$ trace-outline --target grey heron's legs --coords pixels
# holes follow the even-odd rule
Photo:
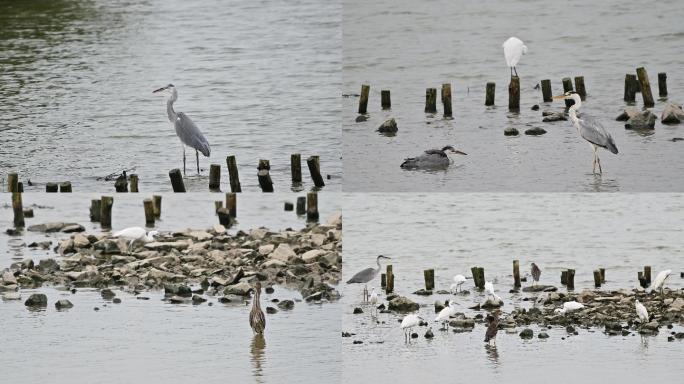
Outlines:
[[[593,157],[593,174],[596,174],[597,155],[597,147],[595,146],[593,146],[593,152],[594,150]]]
[[[600,158],[597,152],[596,157],[597,162],[599,169],[599,174],[602,175],[602,170],[600,160]]]
[[[196,160],[197,170],[198,176],[200,172],[199,163],[198,151],[196,148]]]
[[[185,176],[186,172],[186,158],[185,147],[182,143],[183,151],[183,173]]]

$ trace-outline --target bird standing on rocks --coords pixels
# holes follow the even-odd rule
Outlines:
[[[496,336],[498,332],[499,316],[499,312],[495,311],[492,315],[488,315],[489,324],[487,328],[484,341],[490,344],[496,344]]]
[[[453,294],[456,292],[461,292],[461,287],[466,280],[465,276],[461,275],[462,274],[458,274],[453,277],[454,282],[455,283],[450,286],[451,293]]]
[[[531,262],[531,272],[533,280],[532,285],[533,285],[540,280],[541,271],[539,267],[533,262],[532,264]]]
[[[450,317],[456,314],[457,308],[457,303],[452,300],[449,303],[449,305],[441,310],[438,315],[435,319],[435,322],[442,322],[443,329],[447,330]]]
[[[266,321],[265,316],[260,306],[261,283],[257,280],[255,287],[254,296],[252,304],[252,308],[250,312],[249,318],[249,322],[254,334],[263,334],[266,325]]]
[[[647,323],[649,319],[649,316],[646,308],[639,300],[635,300],[635,309],[641,323]]]
[[[652,287],[652,292],[658,290],[660,290],[661,295],[663,294],[663,290],[665,281],[670,275],[671,274],[671,270],[669,268],[668,270],[664,270],[660,272],[659,272],[654,281]]]
[[[154,241],[154,236],[158,235],[158,231],[151,231],[147,232],[144,228],[140,227],[129,227],[114,233],[112,237],[118,238],[130,241],[128,245],[127,251],[131,251],[130,250],[136,241],[142,241],[146,243]]]
[[[409,341],[411,337],[411,332],[413,327],[420,325],[420,324],[423,319],[419,316],[415,314],[407,314],[403,319],[400,326],[404,332],[406,342]]]

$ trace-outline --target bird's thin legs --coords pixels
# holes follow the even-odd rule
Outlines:
[[[597,153],[596,156],[596,158],[599,169],[599,174],[602,175],[602,170],[600,160],[600,158]]]
[[[185,148],[183,144],[183,173],[185,176],[186,172],[186,157]]]
[[[196,148],[196,158],[197,170],[198,176],[200,172],[199,163],[198,151]]]
[[[512,78],[513,76],[513,67],[510,67],[511,75]]]
[[[363,297],[363,302],[366,303],[369,301],[369,296],[367,288],[367,285],[364,286]]]
[[[596,146],[595,148],[594,146],[593,161],[593,174],[596,174],[597,155],[597,153]]]
[[[517,69],[514,65],[513,69],[515,73],[515,76],[518,77],[517,70]]]

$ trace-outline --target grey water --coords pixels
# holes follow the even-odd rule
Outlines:
[[[345,94],[358,94],[363,83],[371,86],[367,121],[357,124],[358,97],[343,98],[344,191],[492,191],[583,192],[587,191],[676,192],[684,189],[684,175],[681,164],[682,142],[672,142],[674,137],[684,137],[684,125],[662,125],[659,118],[666,101],[658,99],[652,111],[659,117],[654,130],[644,132],[627,130],[615,118],[625,105],[623,98],[624,76],[642,65],[647,68],[654,97],[658,98],[657,73],[667,72],[669,101],[680,104],[684,101],[684,59],[681,47],[684,31],[679,21],[684,17],[684,9],[679,1],[546,1],[536,0],[514,1],[483,0],[477,2],[430,0],[418,3],[408,0],[383,0],[370,2],[345,0],[343,10],[343,85]],[[562,102],[542,103],[541,90],[533,89],[543,79],[551,79],[554,94],[562,93],[561,78],[584,76],[588,96],[582,108],[585,112],[599,119],[615,140],[620,153],[616,156],[600,148],[603,177],[592,175],[592,150],[579,136],[569,121],[543,123],[541,113],[545,109],[562,110]],[[443,147],[450,144],[467,153],[445,171],[406,171],[399,167],[404,158],[419,155],[426,149]],[[503,56],[502,42],[513,35],[524,41],[528,48],[517,67],[521,83],[520,113],[508,113],[508,86],[510,73]],[[443,82],[452,84],[453,120],[444,120],[440,99],[436,116],[424,114],[425,89],[429,87],[440,89]],[[374,130],[387,118],[396,118],[398,131],[394,137],[383,136]],[[486,82],[496,82],[495,107],[484,107]],[[382,111],[380,105],[381,89],[391,90],[392,110]],[[524,135],[525,129],[543,127],[548,133],[537,137]],[[521,134],[516,137],[505,137],[503,131],[514,126]],[[643,106],[641,94],[636,94],[637,107]],[[539,111],[530,110],[535,103],[541,106]]]
[[[661,270],[673,269],[666,285],[671,289],[684,289],[684,280],[679,276],[684,267],[684,219],[680,214],[684,206],[681,194],[490,194],[486,193],[470,194],[364,194],[345,194],[345,251],[343,261],[343,282],[361,269],[374,266],[376,255],[388,255],[393,268],[395,292],[421,304],[419,314],[428,321],[435,335],[431,341],[423,337],[427,327],[416,328],[419,338],[406,345],[399,323],[401,315],[380,313],[377,323],[370,318],[370,307],[361,305],[363,286],[344,285],[342,304],[342,330],[356,335],[342,339],[343,382],[371,381],[380,383],[435,382],[447,379],[462,382],[497,382],[502,380],[528,383],[569,382],[596,382],[598,377],[610,377],[614,382],[633,383],[656,378],[663,382],[676,382],[684,371],[679,363],[684,356],[684,343],[667,341],[670,332],[684,330],[680,324],[671,329],[663,328],[657,336],[607,336],[599,329],[578,329],[580,335],[568,337],[565,328],[541,329],[534,324],[535,339],[524,341],[516,334],[498,333],[495,349],[484,346],[484,325],[477,324],[472,332],[458,333],[440,331],[435,319],[433,302],[456,299],[460,311],[471,317],[479,312],[467,308],[485,299],[483,294],[474,289],[471,278],[462,287],[471,294],[461,296],[443,295],[419,296],[411,293],[424,288],[423,269],[435,269],[435,290],[448,290],[455,274],[471,276],[470,267],[481,266],[504,302],[504,314],[515,308],[529,308],[532,304],[522,299],[536,294],[508,292],[513,287],[512,260],[520,259],[521,273],[528,272],[530,263],[535,262],[542,270],[540,283],[557,286],[560,292],[567,290],[560,283],[561,269],[575,268],[575,290],[594,289],[592,271],[601,267],[606,268],[606,283],[600,290],[631,289],[637,287],[637,272],[651,264],[654,274]],[[368,287],[374,286],[384,301],[378,276]],[[548,332],[551,337],[543,341],[536,337],[541,330]],[[354,308],[361,306],[364,314],[352,315]],[[358,339],[364,344],[352,344]]]
[[[336,1],[304,0],[293,2],[240,0],[227,3],[215,0],[179,1],[28,0],[0,2],[0,172],[0,180],[9,172],[18,172],[27,191],[43,191],[45,182],[72,181],[74,191],[112,191],[113,183],[98,178],[133,167],[140,178],[141,190],[171,191],[167,171],[182,167],[182,146],[167,118],[165,100],[151,91],[173,82],[180,94],[174,110],[185,112],[199,127],[211,144],[211,158],[200,156],[201,176],[197,176],[194,150],[187,149],[187,188],[193,191],[207,191],[209,164],[221,164],[224,189],[227,189],[226,155],[236,155],[243,191],[258,190],[256,167],[259,159],[269,159],[276,191],[290,190],[290,154],[301,153],[303,160],[312,155],[319,155],[327,190],[341,190],[340,90],[341,86],[341,4]],[[296,188],[312,188],[304,162],[304,185]]]

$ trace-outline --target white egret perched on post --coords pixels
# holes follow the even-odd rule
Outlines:
[[[451,299],[448,306],[447,306],[441,310],[435,319],[435,322],[442,322],[443,329],[448,329],[448,325],[450,317],[456,314],[457,310],[457,303]]]
[[[516,37],[511,37],[502,44],[507,65],[511,70],[511,77],[513,77],[513,73],[515,70],[515,76],[518,77],[516,66],[520,60],[522,56],[527,53],[527,47],[521,40]]]
[[[465,276],[461,275],[462,274],[458,274],[453,277],[454,283],[455,284],[451,284],[450,289],[451,293],[457,292],[461,292],[461,287],[464,283],[466,280]]]
[[[583,113],[580,119],[577,114],[582,105],[581,96],[572,90],[562,95],[555,96],[553,99],[569,99],[573,100],[575,104],[569,107],[568,113],[574,126],[582,138],[588,142],[592,148],[594,153],[593,164],[593,173],[596,174],[596,164],[599,169],[599,174],[603,174],[600,161],[597,151],[599,147],[604,148],[614,154],[618,154],[618,150],[612,137],[597,119]]]
[[[370,267],[363,270],[355,274],[352,278],[347,281],[347,284],[363,283],[365,284],[363,294],[365,303],[368,299],[367,283],[373,280],[378,274],[381,268],[380,261],[381,258],[386,259],[390,259],[392,258],[380,255],[376,257],[377,268],[374,269]]]
[[[645,323],[648,322],[649,318],[648,312],[645,306],[638,300],[636,300],[635,303],[635,309],[638,317],[641,323]]]
[[[141,241],[146,243],[154,241],[154,236],[158,235],[158,231],[147,231],[143,228],[139,227],[129,227],[114,233],[112,237],[123,239],[129,241],[128,248],[130,249],[136,241]]]
[[[183,151],[183,173],[186,174],[186,162],[185,147],[186,145],[196,150],[197,173],[200,173],[198,151],[202,153],[205,157],[210,157],[210,147],[208,141],[193,121],[184,112],[176,112],[173,108],[173,103],[178,99],[178,94],[173,83],[158,89],[152,93],[159,93],[168,95],[167,104],[167,113],[169,121],[174,125],[176,133],[182,143]]]
[[[405,338],[406,341],[410,340],[412,328],[419,325],[423,319],[419,315],[413,314],[407,314],[403,319],[400,326],[404,332]]]
[[[571,312],[579,310],[584,308],[583,304],[576,301],[568,301],[570,302],[565,302],[562,307],[563,308],[558,308],[554,310],[555,313],[564,315],[568,312]]]
[[[664,285],[665,281],[670,275],[672,271],[669,268],[668,270],[664,270],[658,273],[655,278],[652,287],[652,291],[660,290],[661,295],[663,292]]]

